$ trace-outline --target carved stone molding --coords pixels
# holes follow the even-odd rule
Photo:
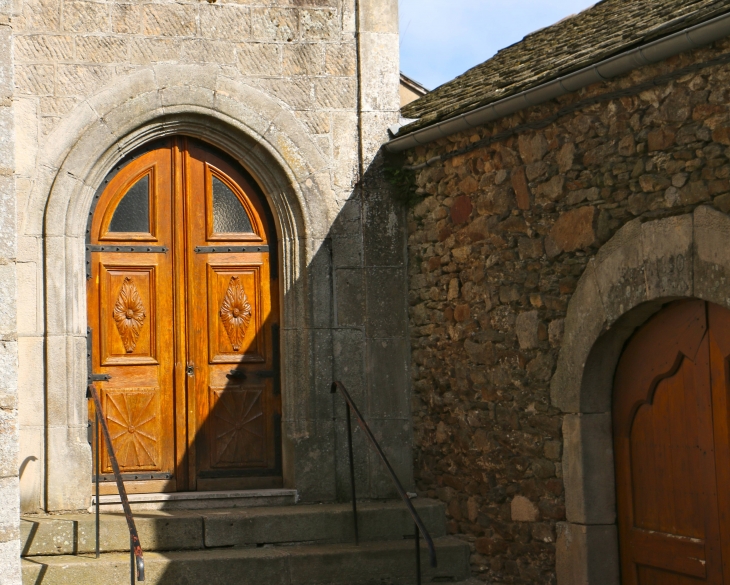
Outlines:
[[[126,352],[131,354],[134,350],[138,339],[146,316],[144,306],[138,290],[134,283],[130,277],[126,277],[123,283],[118,297],[113,310],[113,315],[117,329],[120,335]]]
[[[239,277],[234,275],[230,281],[220,309],[220,316],[229,338],[235,351],[239,351],[249,324],[251,319],[252,310]]]

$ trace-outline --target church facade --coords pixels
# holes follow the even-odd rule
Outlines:
[[[400,109],[396,0],[321,0],[220,2],[133,2],[70,0],[26,0],[2,6],[2,134],[0,316],[2,558],[13,569],[2,582],[19,583],[19,514],[87,510],[92,494],[93,410],[86,392],[88,380],[97,384],[129,493],[165,493],[249,489],[290,488],[304,501],[335,501],[348,491],[343,408],[328,391],[333,378],[345,382],[385,444],[406,484],[411,476],[403,210],[389,200],[375,157]],[[357,467],[363,498],[391,496],[378,462],[361,449]],[[99,452],[103,493],[114,493],[108,453]]]

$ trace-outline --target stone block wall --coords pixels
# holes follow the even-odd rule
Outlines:
[[[272,199],[292,190],[301,196],[303,215],[290,223],[300,231],[284,242],[283,273],[292,286],[283,305],[294,325],[283,331],[286,384],[295,387],[299,402],[285,400],[284,432],[294,483],[308,499],[335,499],[346,476],[341,418],[345,412],[328,391],[333,377],[347,378],[386,443],[390,443],[406,483],[411,482],[410,431],[406,377],[406,340],[404,216],[392,203],[373,160],[391,125],[399,119],[397,0],[271,0],[217,1],[19,0],[9,8],[15,59],[13,105],[17,139],[14,171],[19,235],[17,272],[20,394],[21,505],[25,511],[78,509],[88,505],[90,456],[86,439],[85,374],[85,317],[82,246],[88,194],[98,187],[97,160],[113,165],[115,145],[99,150],[110,135],[121,143],[149,120],[151,111],[159,120],[154,131],[164,132],[165,116],[181,125],[209,114],[213,129],[232,119],[252,142],[226,137],[254,159],[275,152],[276,161],[263,169],[278,176]],[[382,482],[378,463],[364,449],[359,469],[363,496],[377,497],[391,493]],[[386,412],[379,405],[396,391],[400,408]],[[379,355],[390,350],[403,359],[383,366]],[[71,194],[54,208],[53,192]],[[371,220],[385,222],[388,228],[372,227]]]
[[[0,10],[0,561],[4,567],[1,581],[10,585],[20,585],[19,483],[18,434],[18,354],[17,275],[18,271],[17,256],[16,196],[13,178],[15,150],[15,131],[12,107],[13,81],[13,64],[11,44],[10,7],[9,3],[0,3]]]
[[[551,401],[551,383],[563,338],[565,312],[581,275],[604,243],[631,220],[645,221],[688,213],[700,205],[709,205],[724,213],[730,212],[730,112],[728,90],[730,65],[700,66],[730,51],[730,42],[725,41],[634,72],[609,83],[599,84],[475,129],[409,151],[409,163],[420,164],[438,155],[463,152],[416,172],[418,191],[422,198],[408,214],[409,290],[416,481],[420,493],[448,503],[449,531],[472,543],[472,571],[488,583],[556,583],[556,542],[566,520],[588,525],[591,511],[566,511],[566,481],[584,481],[582,474],[564,470],[564,440],[580,441],[574,418]],[[594,481],[614,481],[609,457],[587,464]],[[611,301],[612,321],[631,307],[618,296]],[[626,92],[591,103],[580,102],[619,90]],[[614,513],[610,503],[600,502],[602,519]],[[683,239],[684,233],[668,231],[661,237]],[[637,277],[651,287],[650,275]],[[621,294],[633,294],[629,281]],[[602,430],[609,423],[597,414]],[[659,75],[670,76],[653,85]]]

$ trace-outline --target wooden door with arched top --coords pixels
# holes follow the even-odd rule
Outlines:
[[[91,372],[98,378],[103,409],[123,475],[131,492],[141,492],[279,487],[282,483],[281,468],[277,274],[272,262],[276,249],[272,218],[258,186],[235,161],[201,141],[180,137],[158,142],[120,162],[99,190],[90,222],[87,256]],[[103,445],[101,477],[105,493],[115,493],[108,455]]]
[[[615,376],[613,417],[622,582],[626,585],[686,585],[730,583],[730,439],[728,435],[728,394],[730,390],[728,359],[730,355],[730,311],[699,299],[672,303],[656,315],[632,337],[622,355]]]

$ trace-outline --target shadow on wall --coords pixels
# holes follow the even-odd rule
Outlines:
[[[344,382],[407,490],[413,487],[412,434],[409,367],[410,351],[407,333],[407,279],[405,229],[405,208],[395,200],[383,173],[382,158],[378,156],[349,196],[324,240],[313,243],[307,268],[299,271],[300,279],[289,286],[281,302],[282,311],[301,310],[295,315],[282,315],[281,340],[282,415],[269,421],[258,415],[262,391],[255,378],[230,374],[209,417],[227,421],[232,441],[246,442],[246,437],[257,438],[267,434],[280,436],[275,468],[283,473],[285,487],[295,487],[304,501],[350,501],[350,486],[344,400],[329,391],[333,380]],[[356,486],[359,499],[381,499],[397,497],[391,482],[377,455],[371,450],[358,426],[353,426]],[[160,583],[194,582],[198,578],[217,583],[211,564],[186,565],[184,574],[169,562],[176,554],[150,554],[148,561],[148,578]],[[164,543],[171,538],[165,512],[139,513],[142,550],[170,550]],[[74,554],[93,551],[93,517],[67,518]],[[111,550],[125,550],[128,535],[121,516],[107,528],[102,525],[102,541],[107,538]],[[26,553],[31,551],[38,527],[26,527]],[[120,581],[128,579],[128,563],[122,554],[118,569]],[[197,447],[206,441],[206,423],[194,442]],[[42,583],[47,566],[40,562],[36,583]],[[191,523],[204,523],[203,515],[192,514]],[[252,458],[261,457],[262,444],[252,450]],[[176,544],[174,548],[196,548],[194,536],[187,547]],[[232,370],[245,370],[244,364],[231,366]]]

